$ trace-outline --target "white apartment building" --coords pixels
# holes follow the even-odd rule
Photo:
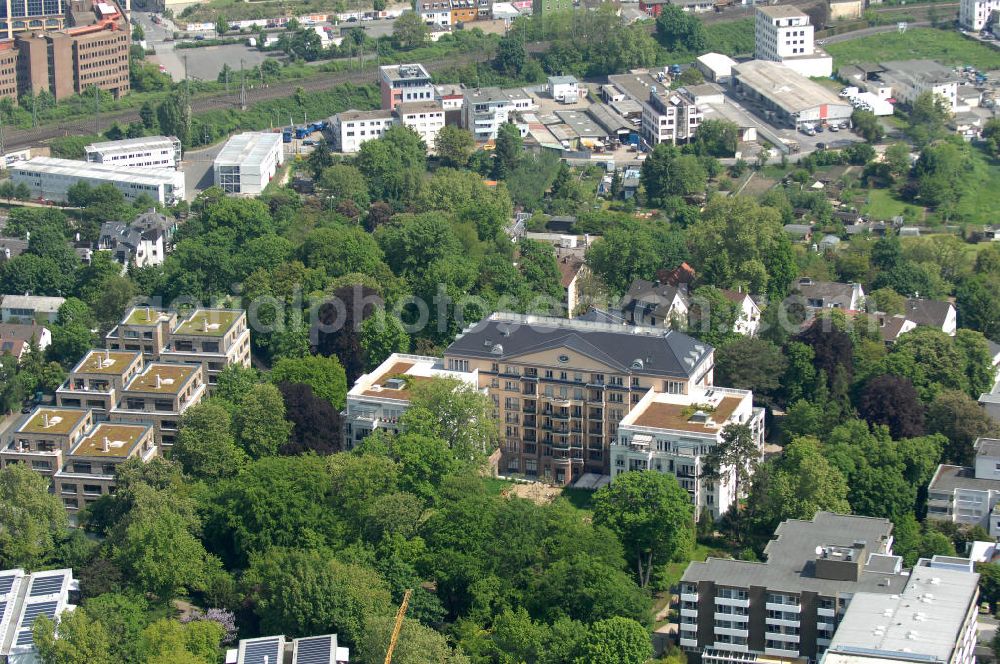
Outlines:
[[[547,80],[547,85],[549,94],[554,100],[565,103],[573,103],[577,101],[580,95],[580,88],[578,80],[573,76],[567,75],[565,76],[549,76]]]
[[[436,137],[438,133],[445,125],[445,112],[440,101],[426,101],[422,102],[405,102],[396,106],[395,114],[402,125],[415,131],[425,143],[429,151],[433,152]]]
[[[451,5],[450,0],[438,0],[430,2],[423,2],[419,4],[419,8],[420,16],[424,23],[430,26],[447,26],[451,25]]]
[[[434,378],[451,378],[475,389],[479,389],[479,374],[477,370],[467,371],[445,369],[443,358],[394,353],[373,371],[358,378],[346,398],[346,407],[343,415],[344,427],[344,447],[350,449],[376,429],[385,429],[393,433],[398,432],[399,419],[409,406],[411,385]]]
[[[921,559],[913,569],[905,588],[898,594],[862,592],[854,595],[820,664],[883,664],[889,661],[913,664],[975,664],[979,588],[973,560],[936,555],[931,560]]]
[[[51,570],[29,574],[23,569],[0,570],[0,660],[12,664],[36,664],[38,660],[32,630],[35,621],[40,614],[54,621],[67,610],[72,611],[77,607],[70,603],[70,593],[79,593],[79,581],[74,579],[71,569]]]
[[[610,447],[612,477],[624,472],[639,470],[649,470],[673,475],[690,494],[698,515],[707,510],[715,520],[726,512],[736,498],[733,468],[719,481],[700,479],[704,468],[704,459],[722,439],[723,430],[730,424],[746,424],[750,428],[763,455],[764,413],[763,408],[754,408],[750,391],[711,387],[694,386],[686,394],[658,393],[650,389],[618,425],[617,439]]]
[[[335,150],[344,153],[356,153],[365,141],[381,137],[387,129],[395,124],[395,118],[392,111],[386,110],[358,111],[351,110],[339,114],[330,119],[329,127],[332,133]]]
[[[830,76],[832,72],[832,58],[814,46],[814,27],[810,22],[809,16],[796,7],[789,5],[772,6],[766,5],[756,7],[755,32],[755,59],[781,62],[806,77]]]
[[[176,169],[180,167],[182,156],[181,142],[175,137],[152,136],[146,137],[94,143],[85,147],[86,161],[93,163],[99,163],[117,166]]]
[[[974,443],[976,452],[974,466],[966,467],[943,464],[939,465],[928,487],[927,518],[952,522],[970,526],[979,525],[987,529],[991,536],[1000,538],[1000,511],[996,508],[1000,499],[1000,439],[980,438]]]
[[[963,29],[979,32],[985,29],[992,13],[1000,9],[1000,0],[961,0],[959,12],[959,24]]]
[[[93,187],[108,183],[121,191],[127,201],[133,202],[144,193],[160,204],[171,205],[185,198],[185,175],[178,171],[162,168],[144,168],[92,163],[48,157],[36,157],[11,167],[11,179],[14,184],[24,183],[28,186],[33,197],[59,202],[66,202],[68,189],[82,180]]]
[[[394,110],[399,103],[429,101],[435,99],[435,91],[431,77],[424,66],[418,63],[390,65],[380,67],[380,77],[381,109],[390,111]],[[447,25],[450,20],[450,4],[446,0],[443,4],[443,15],[446,22],[442,25]]]
[[[466,90],[463,108],[463,127],[472,132],[476,142],[482,143],[496,138],[500,126],[513,120],[516,113],[535,109],[534,102],[529,94],[522,89],[481,88]]]
[[[279,166],[284,163],[284,152],[281,135],[277,133],[247,132],[230,138],[213,163],[214,183],[228,193],[252,196],[260,195],[266,186],[275,175]]]
[[[687,95],[664,88],[656,88],[650,91],[648,102],[643,105],[641,128],[642,136],[651,147],[661,143],[675,144],[687,142],[693,137],[704,118],[703,110]]]

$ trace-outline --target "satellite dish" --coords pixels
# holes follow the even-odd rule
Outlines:
[[[819,556],[821,555],[823,551],[823,547],[818,545],[815,549],[815,553],[818,557]]]

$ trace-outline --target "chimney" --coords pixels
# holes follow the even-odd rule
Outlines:
[[[110,442],[107,436],[103,437],[102,451],[106,453],[109,452],[110,448]]]
[[[202,327],[203,331],[207,332],[209,328],[208,322],[207,315],[203,317],[202,322]]]
[[[156,389],[160,389],[161,387],[161,377],[159,373],[155,374],[155,385]]]
[[[151,310],[149,306],[145,306],[145,316],[146,320],[151,320]]]
[[[110,362],[110,353],[109,349],[105,349],[105,362]]]
[[[50,426],[48,413],[43,413],[43,424],[46,428]]]

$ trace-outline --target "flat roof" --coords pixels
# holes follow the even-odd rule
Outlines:
[[[603,129],[592,119],[585,113],[581,111],[566,111],[561,110],[555,111],[555,115],[578,136],[582,138],[602,138],[608,135],[607,131]]]
[[[194,375],[200,367],[195,365],[175,364],[154,363],[149,365],[140,373],[133,378],[125,389],[126,392],[135,392],[169,394],[178,394],[182,388]]]
[[[168,169],[159,169],[130,166],[120,166],[48,157],[35,157],[10,167],[12,171],[22,171],[28,173],[41,173],[80,178],[97,178],[150,186],[158,186],[164,184],[174,184],[179,180],[183,183],[183,173]]]
[[[224,336],[244,313],[244,310],[224,309],[197,309],[190,316],[179,323],[172,333],[176,335],[218,337]]]
[[[70,456],[102,457],[111,458],[127,458],[152,428],[147,425],[136,425],[101,422],[71,450]],[[108,443],[105,451],[105,439]]]
[[[897,592],[903,587],[908,576],[885,574],[881,560],[877,567],[880,571],[866,569],[860,573],[858,581],[833,580],[814,576],[817,546],[852,546],[856,542],[865,541],[865,554],[878,553],[891,535],[892,525],[888,519],[818,512],[811,521],[790,519],[779,524],[774,536],[765,549],[766,562],[755,562],[709,557],[705,562],[691,562],[683,574],[682,581],[694,583],[708,581],[723,586],[747,588],[754,586],[776,591],[795,593],[811,591],[830,597],[840,594],[866,591],[889,594]]]
[[[496,87],[487,87],[485,88],[465,89],[465,96],[466,99],[476,103],[508,101],[531,99],[530,95],[522,88],[515,88],[503,89]]]
[[[400,64],[388,65],[380,67],[380,72],[391,81],[406,80],[411,80],[417,78],[431,78],[424,66],[418,63],[402,63]],[[449,6],[445,5],[444,10],[449,10]]]
[[[1000,439],[988,438],[980,438],[975,441],[975,447],[977,456],[992,457],[1000,456]]]
[[[720,53],[710,52],[697,57],[696,60],[704,64],[715,71],[731,71],[731,68],[737,64],[737,61],[726,55]]]
[[[734,71],[740,82],[768,99],[790,114],[794,114],[823,105],[850,106],[847,102],[841,99],[832,91],[799,74],[787,66],[775,62],[759,60],[753,60],[735,65]]]
[[[949,662],[977,590],[979,575],[968,571],[918,565],[912,570],[905,588],[898,594],[877,594],[864,592],[855,594],[830,643],[829,651],[849,655],[895,658],[945,663]]]
[[[443,112],[443,105],[438,101],[419,101],[415,102],[404,102],[397,105],[396,110],[400,115],[413,113],[428,112]]]
[[[175,315],[170,312],[158,309],[154,307],[133,307],[121,321],[121,325],[138,326],[153,326],[169,320]]]
[[[767,5],[763,6],[757,5],[757,11],[771,18],[777,19],[780,18],[792,18],[799,17],[808,19],[808,15],[796,7],[791,5],[775,5],[771,6]]]
[[[89,410],[81,409],[46,407],[37,407],[30,416],[18,429],[18,433],[44,433],[58,435],[67,435],[88,417]]]
[[[86,146],[85,150],[89,152],[93,151],[98,152],[120,152],[129,151],[141,146],[147,146],[154,147],[156,146],[173,148],[178,139],[164,136],[149,136],[145,137],[134,138],[111,141],[97,142]]]
[[[598,124],[609,134],[615,134],[623,130],[630,131],[634,130],[634,125],[620,115],[608,106],[603,104],[593,104],[585,110],[594,120]]]
[[[944,464],[940,464],[929,484],[928,490],[950,493],[958,489],[985,491],[1000,491],[1000,480],[981,478],[976,478],[974,468]]]
[[[374,110],[364,110],[366,111],[352,110],[344,111],[334,116],[342,122],[349,121],[380,119],[392,119],[392,111],[388,110],[376,109]]]
[[[282,137],[280,133],[246,132],[231,137],[214,160],[214,165],[241,165],[263,161],[273,151],[282,149]]]
[[[960,82],[960,78],[952,69],[933,60],[923,59],[911,59],[913,60],[885,61],[880,63],[885,73],[902,77],[927,85]]]
[[[549,84],[555,85],[564,84],[577,84],[578,80],[575,76],[569,75],[558,75],[554,76],[549,76],[547,80]]]
[[[732,122],[741,128],[758,127],[758,122],[754,119],[744,110],[729,103],[720,103],[710,102],[700,106],[704,115],[704,119],[713,119],[720,118]]]
[[[453,378],[478,388],[478,374],[474,372],[461,372],[444,369],[442,358],[394,353],[373,371],[358,378],[349,393],[350,396],[364,396],[409,401],[411,394],[410,388],[415,384],[437,378]],[[387,381],[394,378],[402,379],[403,383],[399,388],[386,386]]]
[[[683,431],[694,433],[705,433],[716,434],[725,426],[732,414],[743,400],[735,396],[726,396],[718,401],[713,410],[702,410],[695,402],[681,403],[667,399],[656,398],[645,405],[630,423],[635,426]],[[700,413],[704,413],[708,417],[701,419]]]
[[[139,352],[133,352],[115,351],[94,349],[87,352],[72,370],[73,374],[83,373],[90,374],[99,374],[111,376],[121,376],[140,356]]]

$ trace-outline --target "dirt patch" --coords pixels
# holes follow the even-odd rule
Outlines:
[[[540,483],[517,483],[505,490],[502,495],[509,497],[511,495],[530,500],[535,503],[541,505],[547,505],[560,496],[562,491],[561,487],[554,486]]]

